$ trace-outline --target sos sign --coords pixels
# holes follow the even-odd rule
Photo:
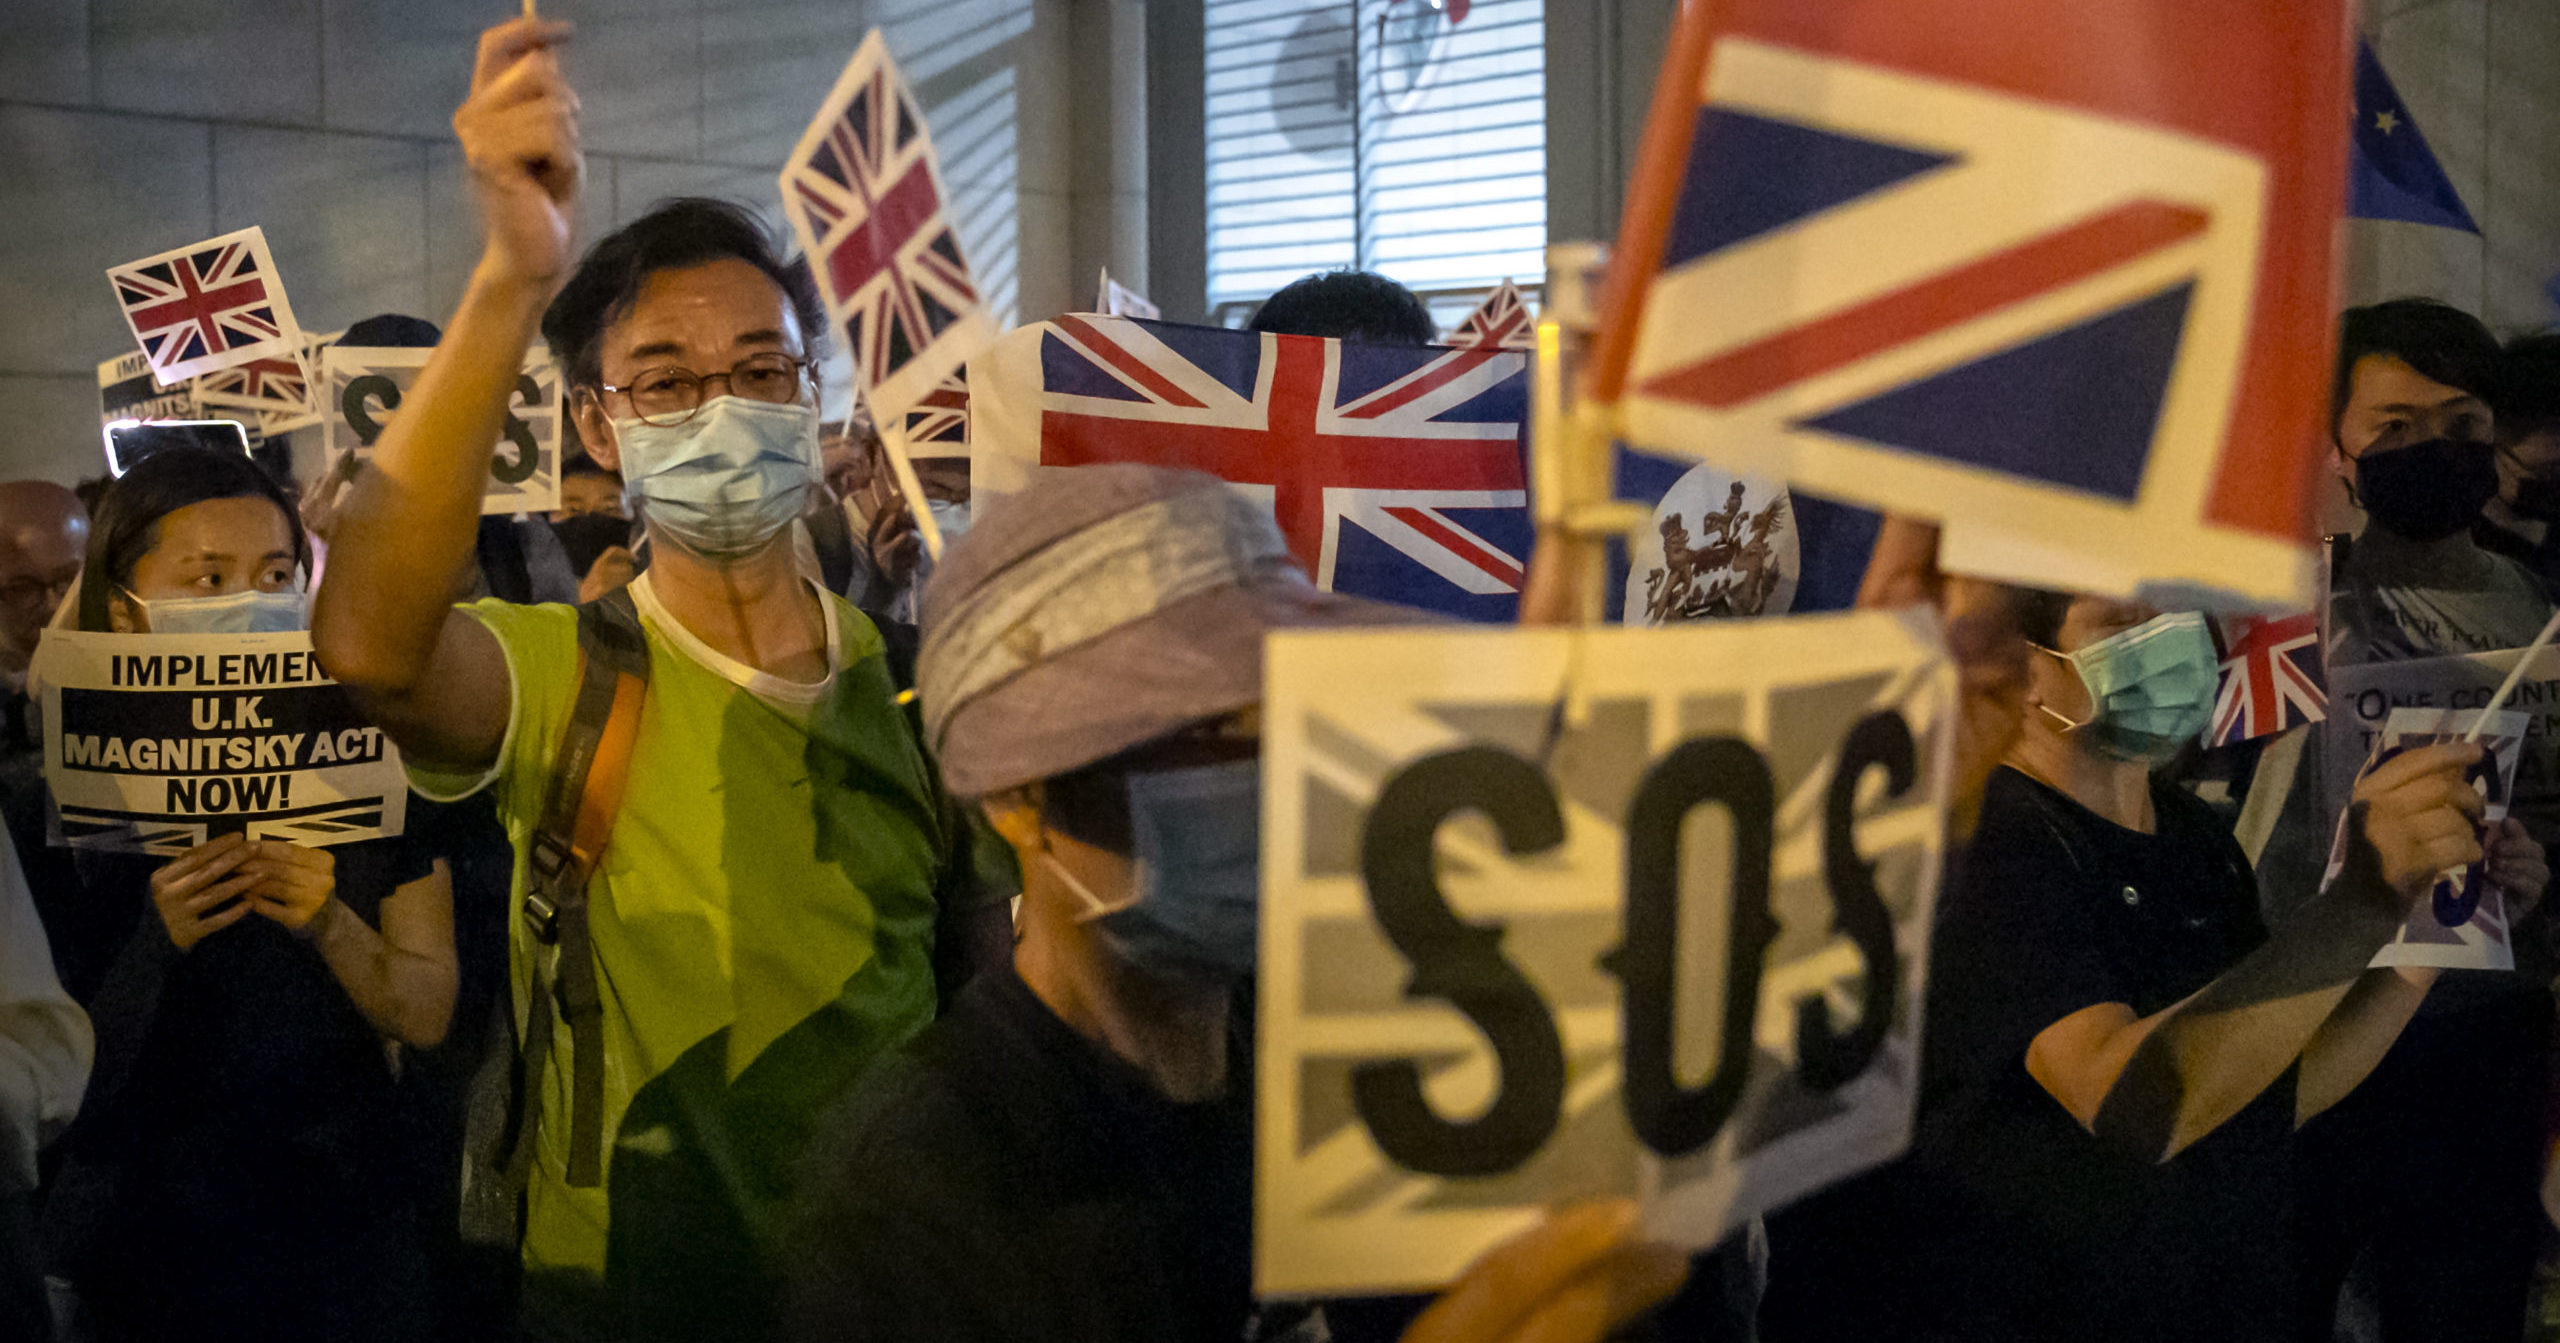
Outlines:
[[[555,367],[539,351],[530,357],[518,378],[492,459],[482,514],[500,514],[548,510],[558,507],[562,403]],[[367,458],[432,353],[428,349],[332,347],[322,353],[327,392],[323,415],[325,451],[331,463],[350,452]]]
[[[1444,1280],[1554,1200],[1608,1193],[1643,1198],[1654,1233],[1706,1246],[1747,1218],[1895,1155],[1906,1142],[1916,1087],[1918,1005],[1942,831],[1942,753],[1953,682],[1930,623],[1913,615],[1873,613],[1643,630],[1330,633],[1275,637],[1268,653],[1257,1155],[1257,1287],[1272,1292],[1393,1291]]]

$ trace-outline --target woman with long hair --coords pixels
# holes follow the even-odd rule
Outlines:
[[[402,1159],[394,1083],[399,1049],[440,1043],[452,1014],[457,979],[449,876],[442,861],[397,838],[318,848],[218,833],[173,859],[82,852],[80,919],[53,931],[74,989],[98,1023],[100,1066],[44,1213],[53,1268],[74,1282],[100,1340],[410,1338],[424,1332],[413,1164]],[[142,460],[109,488],[96,513],[76,607],[80,629],[145,634],[259,633],[304,629],[307,543],[290,496],[246,456],[177,449]]]

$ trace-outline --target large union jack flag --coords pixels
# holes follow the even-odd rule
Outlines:
[[[2222,656],[2214,715],[2205,740],[2208,746],[2232,745],[2326,718],[2327,699],[2317,612],[2307,612],[2287,617],[2234,616],[2214,621]]]
[[[1593,364],[1595,398],[1615,405],[1630,442],[1775,474],[1818,494],[1943,520],[1949,566],[2045,586],[2306,606],[2312,597],[2311,523],[2332,315],[2326,296],[2343,176],[2346,47],[2337,4],[2234,6],[2200,0],[1721,0],[1687,7],[1665,70],[1616,257],[1623,261]]]
[[[1534,319],[1521,292],[1511,280],[1506,279],[1448,335],[1447,343],[1457,346],[1490,346],[1523,350],[1535,348]]]
[[[1526,417],[1526,359],[1489,348],[1396,347],[1094,316],[1070,316],[1009,333],[972,366],[971,434],[980,488],[1019,487],[1021,466],[1136,461],[1204,470],[1269,504],[1294,553],[1320,586],[1484,621],[1513,618],[1530,539],[1521,430]]]
[[[199,374],[246,364],[273,354],[292,360],[301,339],[260,229],[253,227],[108,270],[121,309],[156,378],[165,386]]]
[[[784,207],[806,252],[834,323],[844,333],[868,404],[879,424],[891,424],[994,334],[953,225],[924,120],[876,28],[861,45],[788,161],[779,180]]]

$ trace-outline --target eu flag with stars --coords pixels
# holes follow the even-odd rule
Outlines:
[[[2479,233],[2478,227],[2390,81],[2369,42],[2359,40],[2355,79],[2355,121],[2350,171],[2350,213],[2357,218],[2411,222]]]

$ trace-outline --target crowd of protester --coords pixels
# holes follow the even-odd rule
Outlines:
[[[965,449],[914,463],[947,553],[930,563],[873,425],[821,423],[824,320],[811,279],[743,206],[676,199],[579,250],[577,103],[554,58],[559,27],[528,19],[489,32],[456,127],[478,198],[486,249],[450,321],[370,317],[344,339],[435,350],[367,464],[293,485],[248,456],[165,450],[83,498],[50,481],[0,483],[0,817],[0,1335],[13,1339],[1411,1339],[2496,1339],[2521,1337],[2542,1254],[2556,948],[2541,904],[2560,791],[2483,828],[2476,745],[2426,745],[2364,772],[2341,819],[2322,808],[2320,730],[2202,751],[2218,656],[2204,617],[2087,594],[1999,588],[1937,573],[1926,526],[1895,519],[1875,542],[1864,601],[1936,601],[1962,668],[1954,844],[1931,943],[1918,1128],[1906,1158],[1808,1198],[1696,1258],[1645,1241],[1626,1202],[1562,1208],[1432,1298],[1258,1301],[1251,1288],[1253,1020],[1263,636],[1276,629],[1407,622],[1411,613],[1316,590],[1266,514],[1207,476],[1133,464],[1044,472],[1021,494],[972,506]],[[2521,647],[2545,624],[2560,566],[2560,336],[2499,342],[2465,312],[2406,299],[2344,313],[2332,404],[2333,464],[2360,520],[2329,543],[2325,659],[2333,667]],[[62,847],[49,803],[29,660],[45,628],[161,634],[308,631],[323,663],[403,754],[415,794],[401,836],[323,848],[223,834],[167,859]],[[526,351],[539,338],[562,370],[572,452],[548,516],[481,517],[483,477]],[[2511,899],[2515,972],[2369,966],[2443,870],[2478,861]],[[1254,329],[1408,345],[1436,339],[1426,308],[1382,276],[1335,272],[1272,295]]]

